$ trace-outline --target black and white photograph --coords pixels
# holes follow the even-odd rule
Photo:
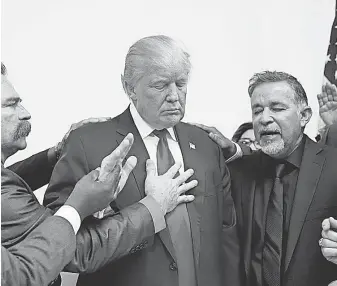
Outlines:
[[[13,286],[337,286],[337,0],[243,0],[177,1],[145,0],[141,1],[75,0],[1,0],[1,285]]]

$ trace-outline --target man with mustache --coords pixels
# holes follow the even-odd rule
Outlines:
[[[174,179],[175,174],[180,167],[177,163],[161,176],[154,174],[153,164],[149,163],[145,186],[146,197],[138,203],[138,201],[114,214],[110,212],[104,219],[98,220],[89,215],[107,207],[123,188],[127,179],[137,160],[134,156],[129,156],[127,160],[122,164],[133,142],[133,134],[128,134],[100,160],[90,173],[79,180],[63,206],[52,216],[52,211],[39,204],[26,178],[34,175],[34,186],[38,185],[48,177],[49,163],[43,154],[37,159],[30,159],[31,164],[34,160],[38,166],[31,166],[35,172],[22,170],[25,163],[20,163],[19,174],[3,166],[5,161],[16,152],[26,148],[26,139],[30,130],[30,115],[22,105],[20,97],[8,79],[5,67],[2,63],[1,74],[1,133],[1,241],[2,245],[1,280],[3,285],[46,285],[51,282],[55,285],[60,285],[60,279],[52,281],[66,265],[66,271],[81,272],[92,272],[115,260],[146,246],[147,238],[166,227],[164,217],[166,213],[172,211],[185,197],[179,195],[195,185],[195,181],[184,184],[193,172],[189,170]],[[191,195],[184,200],[194,200]],[[85,219],[86,223],[80,227],[81,221]],[[100,165],[100,171],[95,170]]]
[[[125,92],[131,101],[129,107],[121,114],[109,122],[96,125],[95,128],[84,128],[74,132],[70,136],[64,152],[55,167],[44,201],[47,206],[56,209],[64,204],[78,179],[85,173],[91,170],[121,139],[127,132],[132,132],[136,138],[130,153],[138,158],[138,162],[123,191],[110,206],[117,211],[144,197],[144,188],[146,161],[149,157],[155,164],[158,174],[165,172],[174,162],[181,163],[180,173],[189,168],[193,168],[194,172],[192,179],[197,179],[198,185],[187,193],[195,196],[195,200],[187,205],[185,201],[166,217],[167,228],[152,237],[146,248],[139,248],[133,253],[95,273],[79,277],[77,285],[96,285],[99,280],[99,285],[148,286],[208,286],[239,285],[239,251],[236,233],[236,218],[233,201],[230,193],[229,174],[220,149],[202,130],[181,121],[184,116],[188,81],[191,67],[189,56],[179,43],[166,36],[152,36],[141,39],[131,46],[126,57],[122,82]]]
[[[337,214],[337,150],[314,142],[304,134],[304,129],[312,114],[305,91],[296,78],[287,73],[268,71],[256,74],[251,78],[248,90],[251,99],[252,119],[255,135],[262,149],[252,153],[244,152],[243,156],[229,164],[232,186],[232,190],[237,212],[241,244],[243,251],[246,285],[253,286],[267,285],[272,286],[289,285],[304,286],[327,285],[337,278],[337,266],[323,258],[318,244],[321,234],[321,224],[324,219]],[[227,153],[233,153],[235,147],[216,129],[198,125],[208,132],[211,138],[225,148]]]

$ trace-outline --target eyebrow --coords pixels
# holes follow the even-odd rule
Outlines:
[[[11,102],[20,102],[23,100],[19,97],[13,96],[11,97],[10,97],[5,100],[5,104],[7,104]]]

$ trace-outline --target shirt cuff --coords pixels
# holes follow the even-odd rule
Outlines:
[[[63,205],[54,215],[62,217],[68,221],[72,226],[76,235],[80,227],[81,223],[80,215],[79,214],[76,209],[71,206],[67,205]]]
[[[147,196],[138,202],[142,203],[147,209],[148,209],[151,215],[153,221],[155,232],[156,234],[165,228],[166,228],[166,223],[165,218],[161,209],[160,205],[150,196]]]
[[[233,161],[242,157],[243,155],[242,149],[241,149],[240,145],[235,142],[232,142],[235,144],[236,148],[236,152],[233,156],[226,160],[226,163],[229,163]]]

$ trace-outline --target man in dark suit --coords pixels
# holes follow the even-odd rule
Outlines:
[[[295,77],[281,72],[266,72],[257,74],[250,80],[249,93],[251,98],[252,118],[255,135],[262,149],[252,153],[245,153],[238,159],[229,164],[232,184],[232,190],[236,206],[246,274],[246,285],[263,285],[308,286],[327,285],[337,277],[337,266],[323,258],[318,244],[321,234],[321,224],[324,219],[337,214],[337,179],[336,175],[337,163],[337,151],[332,148],[315,143],[302,132],[311,117],[311,112],[304,89]],[[216,139],[224,148],[229,141],[219,140],[224,137],[216,129],[204,128],[208,132],[210,137]]]
[[[108,153],[113,149],[128,132],[135,134],[135,141],[129,153],[138,158],[138,162],[123,191],[112,205],[117,212],[144,197],[145,163],[149,157],[155,164],[159,175],[175,162],[182,164],[180,173],[189,168],[194,168],[193,178],[198,181],[198,185],[188,193],[195,195],[195,200],[189,204],[182,204],[166,217],[167,228],[151,238],[147,248],[125,257],[90,275],[80,275],[78,285],[106,285],[144,285],[148,286],[167,285],[174,286],[239,285],[239,261],[238,242],[236,236],[236,218],[230,190],[229,174],[219,147],[201,130],[187,124],[180,122],[184,115],[188,79],[190,68],[189,56],[177,42],[166,36],[152,36],[140,40],[131,47],[126,57],[125,69],[122,78],[123,87],[131,102],[130,106],[121,114],[108,122],[97,125],[93,128],[88,126],[73,132],[70,136],[60,160],[56,165],[48,188],[46,192],[44,202],[49,208],[56,209],[61,206],[72,191],[76,182],[82,175],[90,170]]]
[[[51,211],[39,204],[31,188],[21,175],[35,188],[44,184],[51,175],[44,169],[50,170],[49,152],[45,151],[15,165],[11,170],[4,167],[5,160],[18,151],[26,147],[26,138],[30,131],[30,115],[21,104],[21,99],[7,78],[4,66],[2,64],[1,128],[2,134],[1,145],[1,237],[3,258],[2,263],[2,281],[7,285],[45,285],[52,281],[67,263],[66,271],[87,272],[96,270],[108,263],[138,249],[146,247],[146,239],[165,227],[164,214],[175,208],[179,201],[185,198],[179,195],[195,185],[195,181],[182,185],[191,175],[191,169],[173,180],[173,176],[178,168],[177,163],[165,174],[159,177],[154,175],[150,164],[145,191],[147,195],[142,202],[137,202],[115,214],[110,214],[98,221],[91,217],[87,220],[86,225],[80,228],[81,221],[91,214],[104,208],[113,200],[123,187],[137,160],[131,155],[122,166],[122,162],[133,143],[133,134],[128,134],[117,148],[95,167],[101,165],[100,171],[94,170],[80,180],[63,206],[51,217]],[[59,285],[61,281],[57,280],[53,285]],[[184,199],[194,199],[190,196]],[[63,226],[62,233],[58,233]]]

